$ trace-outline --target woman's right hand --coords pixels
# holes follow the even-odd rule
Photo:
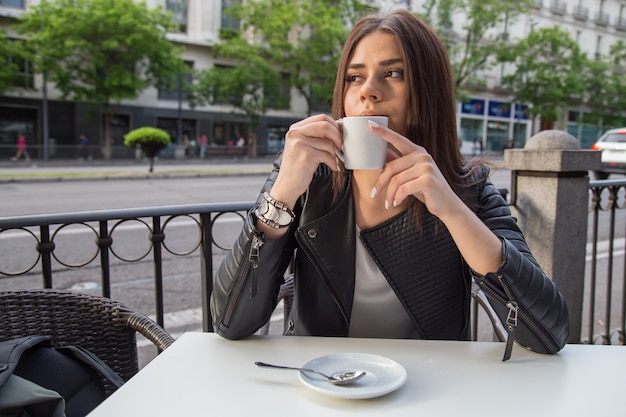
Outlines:
[[[343,140],[339,125],[335,120],[326,115],[314,115],[292,125],[286,135],[280,170],[270,194],[273,198],[285,204],[292,209],[300,195],[304,193],[308,187],[319,164],[324,163],[333,171],[339,170],[335,149],[341,149]]]

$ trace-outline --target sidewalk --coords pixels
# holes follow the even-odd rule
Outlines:
[[[63,160],[41,161],[37,160],[25,161],[0,161],[0,184],[14,182],[74,181],[78,180],[111,179],[165,178],[178,177],[194,177],[212,175],[235,175],[268,174],[272,169],[272,163],[275,157],[265,157],[253,159],[212,159],[208,160],[190,159],[181,160],[167,159],[155,161],[152,174],[149,170],[149,160],[114,160],[110,161],[98,160],[91,161]]]
[[[272,162],[276,159],[275,155],[251,159],[237,159],[227,158],[202,160],[198,159],[163,159],[155,161],[153,174],[149,172],[149,160],[113,160],[109,161],[99,160],[88,161],[70,160],[60,160],[42,161],[38,160],[24,161],[0,161],[0,184],[16,182],[45,182],[66,181],[122,179],[199,177],[200,176],[269,174],[273,167]],[[496,166],[501,165],[503,158],[502,154],[488,155],[488,160]]]

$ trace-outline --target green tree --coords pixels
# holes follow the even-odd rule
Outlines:
[[[135,149],[139,146],[141,150],[150,160],[149,172],[152,173],[154,165],[154,160],[160,151],[168,146],[171,141],[170,135],[164,130],[152,127],[141,127],[131,131],[124,136],[124,145],[129,147]]]
[[[12,89],[18,85],[23,86],[23,83],[19,83],[17,79],[19,76],[20,67],[16,64],[18,60],[24,60],[25,56],[21,49],[18,42],[14,42],[8,39],[4,31],[0,30],[0,94]]]
[[[215,56],[233,59],[233,65],[242,69],[228,72],[229,79],[240,77],[240,82],[229,81],[235,88],[226,96],[232,98],[231,104],[241,109],[242,99],[241,90],[248,91],[248,97],[256,97],[251,91],[269,95],[268,99],[274,101],[280,97],[288,106],[290,97],[283,95],[280,90],[281,74],[288,74],[288,87],[293,86],[306,101],[308,115],[321,102],[326,109],[331,101],[336,63],[349,29],[356,19],[370,9],[357,0],[316,0],[305,2],[298,0],[259,0],[250,2],[238,2],[230,11],[234,18],[242,22],[241,31],[222,32],[222,43],[214,49]],[[203,77],[206,82],[200,84],[201,90],[197,94],[205,97],[218,88],[225,93],[228,89],[225,83],[220,87],[220,74],[225,75],[225,71],[215,70],[212,75]],[[267,111],[268,100],[256,99],[257,104],[265,101],[265,106],[257,106],[258,114]],[[259,77],[260,81],[254,81],[255,76]],[[248,84],[248,88],[241,87]]]
[[[541,116],[542,120],[551,121],[558,120],[564,109],[573,104],[580,102],[585,91],[582,76],[586,60],[577,43],[568,32],[558,27],[536,29],[530,32],[527,38],[523,39],[508,49],[501,51],[500,56],[503,62],[515,63],[515,71],[504,77],[503,82],[513,93],[516,98],[517,102],[530,104],[529,113],[534,116]]]
[[[620,40],[611,46],[609,54],[588,59],[583,72],[583,82],[586,88],[582,104],[586,106],[583,122],[602,128],[618,127],[626,124],[626,99],[625,95],[626,91],[626,44]]]
[[[457,93],[468,90],[481,81],[473,76],[476,72],[488,70],[499,61],[497,59],[499,51],[510,47],[510,40],[508,36],[508,25],[513,23],[519,16],[528,14],[534,5],[534,1],[530,0],[427,0],[422,7],[422,14],[438,33],[448,50],[454,74]],[[453,30],[452,16],[464,16],[463,24],[460,31]]]
[[[217,45],[214,50],[215,55],[225,56],[235,60],[237,66],[218,66],[200,71],[195,75],[192,91],[190,95],[190,105],[206,104],[227,103],[234,107],[236,113],[241,113],[249,118],[249,125],[254,128],[258,123],[259,117],[267,112],[269,102],[273,96],[277,96],[280,83],[279,73],[273,69],[266,59],[254,53],[251,46],[243,42],[235,48],[231,44],[223,45]]]
[[[166,32],[173,27],[172,16],[161,9],[148,9],[145,3],[131,0],[49,0],[32,7],[21,19],[17,29],[27,36],[27,46],[35,55],[35,65],[39,72],[45,72],[65,99],[102,105],[104,109],[104,125],[105,139],[103,153],[106,160],[111,157],[111,138],[110,123],[122,100],[135,98],[147,87],[161,84],[165,80],[175,80],[178,73],[185,70],[179,51],[166,37]]]
[[[252,2],[243,2],[242,6],[235,10],[236,14],[244,23],[243,35],[249,35],[260,54],[266,57],[283,71],[289,74],[292,84],[307,102],[307,114],[311,114],[316,104],[320,103],[327,106],[331,102],[336,64],[349,30],[360,16],[374,9],[360,1],[354,0],[315,0],[304,2],[297,0],[260,0]]]

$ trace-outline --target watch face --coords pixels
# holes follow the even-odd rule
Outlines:
[[[265,198],[261,201],[257,211],[258,215],[262,217],[266,220],[276,224],[281,227],[289,225],[293,220],[289,213],[287,211],[280,209],[276,207],[272,204]]]
[[[269,204],[268,204],[267,200],[263,199],[262,200],[259,207],[259,213],[263,215],[264,215],[268,212],[269,208]]]
[[[268,208],[267,215],[266,217],[275,222],[278,222],[280,225],[280,210],[273,206],[268,204]]]

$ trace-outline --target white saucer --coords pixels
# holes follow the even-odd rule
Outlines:
[[[407,376],[405,368],[393,360],[377,355],[361,353],[337,353],[323,356],[313,359],[302,365],[303,368],[314,369],[329,375],[342,370],[363,370],[368,373],[354,384],[346,386],[333,385],[321,377],[310,373],[299,372],[299,379],[307,387],[329,396],[348,399],[363,399],[381,396],[398,389],[405,383]]]

